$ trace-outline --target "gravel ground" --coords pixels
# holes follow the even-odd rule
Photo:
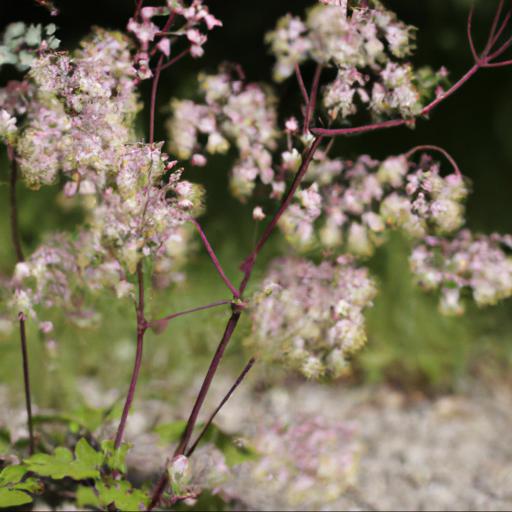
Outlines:
[[[406,395],[387,389],[361,389],[333,388],[308,384],[296,388],[280,407],[286,406],[292,416],[298,411],[306,416],[317,414],[319,410],[332,419],[353,422],[359,434],[362,450],[357,480],[340,499],[320,509],[325,510],[421,510],[445,511],[452,510],[512,510],[512,393],[504,387],[496,387],[491,391],[476,385],[470,394],[446,396],[432,400],[419,396]],[[219,423],[228,430],[237,430],[250,415],[258,415],[260,411],[248,410],[244,393],[241,389],[219,418]],[[154,468],[156,453],[151,448],[152,440],[146,436],[132,455],[132,463],[140,467],[146,462]],[[250,510],[269,510],[284,509],[278,496],[273,500],[264,489],[254,490],[254,496],[266,496],[266,501],[248,498]],[[261,406],[269,411],[264,399]],[[254,399],[250,407],[254,410]]]
[[[364,450],[357,485],[328,510],[512,510],[512,395],[504,390],[482,395],[445,397],[434,401],[420,400],[412,404],[398,394],[379,393],[376,399],[347,396],[341,399],[353,408],[360,426]]]
[[[492,391],[475,385],[471,393],[443,397],[431,400],[421,396],[406,395],[387,389],[351,389],[306,384],[295,387],[290,394],[277,393],[280,410],[288,410],[292,418],[295,413],[314,415],[321,411],[333,420],[355,423],[362,449],[357,480],[339,500],[322,506],[321,510],[483,510],[512,510],[512,392],[504,386],[494,386]],[[158,447],[154,434],[147,434],[149,425],[170,419],[168,406],[159,402],[136,403],[128,432],[134,447],[128,459],[136,478],[153,478],[159,462],[163,464],[168,451]],[[219,417],[219,422],[226,430],[237,430],[252,416],[269,411],[269,402],[276,401],[276,396],[267,396],[258,401],[261,411],[255,410],[255,401],[246,399],[249,390],[242,387]],[[275,500],[263,489],[254,491],[254,496],[266,496],[266,501],[248,500],[250,510],[285,509],[276,495]],[[222,393],[226,383],[220,381],[213,391],[212,404]]]

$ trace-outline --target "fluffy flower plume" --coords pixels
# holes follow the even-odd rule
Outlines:
[[[413,165],[403,156],[391,157],[381,162],[362,155],[355,163],[330,160],[320,152],[307,178],[315,183],[298,193],[294,202],[282,218],[280,226],[289,241],[299,249],[310,249],[317,246],[329,249],[343,248],[357,256],[370,256],[376,247],[385,240],[386,230],[399,229],[414,239],[420,239],[430,234],[449,234],[460,228],[464,220],[463,202],[467,195],[467,188],[463,178],[454,172],[442,177],[440,166],[425,154],[419,165]]]
[[[232,477],[219,486],[221,494],[244,504],[244,508],[270,510],[276,508],[283,510],[294,510],[298,508],[309,510],[316,510],[339,498],[348,487],[354,483],[357,474],[360,451],[356,427],[350,423],[329,417],[321,407],[328,405],[316,388],[314,394],[304,386],[290,393],[289,389],[277,388],[262,397],[258,397],[257,403],[264,402],[264,407],[253,406],[249,417],[253,432],[246,438],[259,454],[257,459],[234,468]]]
[[[99,234],[102,246],[110,249],[130,274],[134,272],[138,262],[145,256],[151,256],[157,260],[164,260],[170,257],[180,255],[182,251],[179,247],[187,241],[188,237],[184,231],[183,226],[188,219],[197,213],[201,206],[202,193],[200,188],[188,182],[181,180],[181,171],[173,172],[166,183],[162,183],[162,177],[176,162],[167,163],[168,157],[160,151],[161,145],[141,145],[126,146],[115,185],[106,189],[100,202],[91,212],[91,230]],[[159,261],[157,265],[165,265],[164,261]]]
[[[203,102],[199,104],[188,100],[174,100],[171,104],[173,115],[168,124],[169,136],[171,143],[171,150],[181,159],[191,158],[202,165],[206,162],[201,157],[204,150],[209,154],[224,153],[231,147],[237,148],[238,158],[232,170],[231,187],[235,196],[243,199],[250,195],[258,178],[264,184],[271,184],[274,179],[271,151],[276,148],[277,128],[277,116],[274,97],[269,91],[257,84],[245,84],[241,79],[234,79],[226,69],[215,75],[201,75],[199,81]],[[201,138],[206,140],[205,148],[202,147]]]
[[[293,74],[296,66],[311,60],[325,67],[335,67],[338,76],[324,88],[323,103],[331,120],[345,119],[357,112],[361,105],[378,117],[398,114],[407,118],[414,117],[420,113],[425,95],[431,97],[436,87],[440,85],[445,77],[444,69],[436,74],[426,68],[416,71],[403,59],[411,54],[414,48],[414,28],[399,21],[394,14],[387,10],[378,2],[372,2],[373,7],[354,7],[351,16],[347,17],[346,2],[329,1],[311,8],[304,19],[288,15],[279,20],[276,29],[268,34],[266,39],[277,61],[274,70],[274,80],[281,81]]]
[[[478,306],[494,305],[499,301],[512,296],[512,259],[510,255],[512,248],[512,236],[494,234],[489,236],[473,235],[467,230],[463,230],[452,240],[429,236],[424,243],[415,248],[410,258],[410,265],[419,285],[428,290],[441,290],[440,309],[442,313],[455,315],[464,313],[464,295],[472,297]]]
[[[118,165],[119,153],[123,145],[134,140],[133,119],[138,110],[134,79],[135,71],[132,65],[128,42],[122,35],[97,29],[92,36],[83,41],[80,49],[72,55],[65,53],[47,53],[34,62],[29,76],[35,90],[35,97],[28,106],[25,120],[20,130],[16,151],[23,179],[30,188],[37,188],[54,183],[61,171],[81,185],[75,190],[88,195],[104,187],[107,174],[114,172]]]
[[[271,268],[254,300],[251,312],[253,328],[249,343],[260,351],[263,357],[283,363],[299,371],[309,378],[318,378],[325,374],[338,377],[347,367],[347,358],[363,346],[366,341],[363,311],[371,305],[376,292],[375,286],[366,269],[356,268],[349,258],[339,258],[334,264],[326,261],[317,266],[305,260],[293,259],[278,260]]]

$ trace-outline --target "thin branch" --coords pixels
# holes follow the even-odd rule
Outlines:
[[[508,49],[512,44],[512,37],[511,37],[497,50],[493,53],[488,56],[487,61],[488,62],[489,62],[501,56],[504,52],[508,50]]]
[[[240,297],[245,290],[249,280],[257,257],[271,235],[280,219],[292,201],[296,191],[300,185],[319,146],[323,140],[323,136],[317,136],[307,151],[301,166],[296,174],[291,186],[288,192],[282,201],[278,210],[272,219],[268,224],[252,252],[244,262],[241,267],[244,272],[244,277],[239,288]]]
[[[240,318],[242,309],[233,305],[233,312],[228,321],[222,338],[210,364],[209,368],[195,402],[180,442],[174,453],[174,457],[185,453],[196,423],[198,416],[208,392],[212,381],[217,371],[226,348],[229,343]],[[262,237],[253,251],[243,264],[244,276],[238,290],[241,297],[247,285],[257,256],[277,224],[277,222],[288,206],[307,171],[310,163],[323,138],[318,136],[307,151],[304,160],[295,177],[289,192],[283,200],[279,209],[267,227]],[[152,498],[147,510],[152,510],[160,501],[162,495],[168,483],[168,477],[166,469],[162,474],[153,492]]]
[[[29,436],[29,454],[32,455],[35,451],[35,443],[33,427],[32,405],[30,380],[29,361],[27,343],[25,320],[23,313],[21,311],[18,316],[19,322],[20,344],[21,350],[25,400],[27,416],[27,425]],[[16,257],[16,261],[20,263],[24,261],[24,257],[21,240],[18,219],[16,188],[18,176],[18,169],[13,148],[9,144],[7,151],[11,169],[10,190],[10,213],[11,237]]]
[[[144,0],[137,0],[137,2],[135,10],[133,17],[136,19],[139,15],[142,8],[142,7]]]
[[[483,53],[486,54],[488,53],[492,46],[496,31],[502,12],[504,4],[504,0],[499,0],[498,8],[497,9],[492,24],[491,29],[489,33],[489,38],[486,45]]]
[[[309,133],[310,129],[311,120],[315,110],[318,93],[319,83],[321,75],[322,69],[322,65],[318,64],[315,70],[308,103],[307,104],[306,112],[304,122],[304,133]]]
[[[22,359],[24,382],[25,398],[25,402],[27,414],[27,421],[29,436],[29,454],[32,455],[35,450],[35,442],[33,428],[33,422],[31,400],[31,392],[30,381],[29,364],[26,333],[25,326],[25,320],[21,312],[19,315],[19,324]]]
[[[508,61],[494,62],[486,65],[486,67],[491,68],[498,68],[507,66],[512,65],[512,60],[506,60]]]
[[[471,52],[473,56],[475,62],[479,62],[480,58],[477,52],[475,47],[474,42],[472,35],[472,23],[474,12],[474,6],[471,6],[468,17],[467,26],[467,35],[470,47]]]
[[[304,81],[300,68],[299,64],[296,63],[294,67],[296,78],[303,98],[306,105],[310,104],[309,103],[309,98],[307,90]]]
[[[8,153],[11,169],[10,191],[11,235],[12,242],[15,252],[17,262],[24,262],[24,256],[21,242],[18,218],[16,190],[18,175],[17,165],[12,147],[8,145]]]
[[[257,360],[253,356],[249,361],[237,379],[228,392],[217,407],[210,416],[206,422],[202,430],[198,435],[196,439],[187,452],[185,456],[189,457],[192,455],[199,443],[206,433],[208,429],[217,415],[230,398],[234,392],[242,382]]]
[[[173,458],[177,456],[185,453],[196,423],[200,411],[210,387],[211,383],[221,361],[225,350],[231,338],[240,318],[241,311],[234,310],[228,322],[222,338],[212,360],[200,390],[198,394],[181,439],[174,453]],[[165,489],[168,483],[168,475],[166,469],[162,474],[153,492],[152,498],[147,510],[150,511],[158,504]]]
[[[162,66],[160,71],[167,69],[173,65],[191,52],[191,47],[189,47],[181,52]]]
[[[195,402],[195,403],[180,441],[174,453],[174,456],[181,455],[185,453],[198,417],[201,408],[211,385],[211,383],[221,361],[225,350],[231,338],[240,318],[241,312],[237,310],[234,310],[228,322],[221,340],[215,353]]]
[[[219,306],[231,304],[232,300],[222,300],[206,305],[194,308],[171,314],[162,318],[149,322],[149,327],[159,332],[161,332],[167,325],[170,320],[186,315],[197,312],[214,308]]]
[[[407,119],[397,119],[355,127],[335,129],[317,128],[312,128],[311,132],[316,135],[323,136],[331,136],[329,137],[340,136],[355,135],[385,129],[413,124],[415,120]],[[421,112],[419,117],[425,117],[441,103],[451,96],[471,78],[484,64],[476,63],[470,70],[446,92],[426,106]]]
[[[141,260],[137,265],[138,295],[138,301],[136,305],[137,329],[137,344],[135,360],[127,396],[123,409],[121,419],[116,434],[114,445],[115,450],[119,449],[123,440],[127,419],[133,402],[142,363],[144,338],[145,333],[147,329],[147,323],[144,318],[144,287],[143,264]]]
[[[209,256],[213,263],[218,273],[235,298],[239,298],[240,295],[237,289],[231,282],[225,273],[211,245],[208,240],[204,231],[196,219],[189,219],[194,224],[198,231]]]
[[[163,54],[159,57],[155,72],[152,84],[151,98],[150,103],[150,114],[149,137],[149,142],[150,144],[154,143],[155,117],[156,105],[156,99],[158,88],[161,72],[163,68],[164,55]]]
[[[491,48],[492,47],[497,43],[499,39],[506,27],[512,15],[512,11],[508,11],[499,29],[492,40]]]
[[[406,152],[404,156],[408,159],[410,159],[412,155],[418,152],[423,151],[435,151],[441,153],[449,162],[452,166],[456,174],[460,177],[462,177],[462,173],[461,173],[460,169],[455,160],[447,151],[442,148],[438,146],[432,145],[419,145]]]

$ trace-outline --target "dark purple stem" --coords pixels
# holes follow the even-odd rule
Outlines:
[[[307,104],[306,112],[304,121],[304,125],[303,129],[305,134],[310,132],[310,128],[311,120],[315,110],[318,93],[319,84],[322,70],[322,65],[318,64],[315,70],[310,94],[309,95],[309,100]]]
[[[232,300],[222,300],[206,305],[190,309],[175,313],[171,314],[160,319],[154,320],[156,321],[151,321],[149,325],[152,326],[155,322],[169,321],[175,318],[186,315],[192,313],[210,309],[223,305],[231,304]]]
[[[188,445],[196,423],[198,415],[203,404],[210,387],[211,383],[221,361],[225,350],[231,338],[240,318],[241,311],[235,309],[232,314],[227,324],[225,331],[214,355],[200,390],[189,418],[184,432],[180,441],[174,453],[175,456],[184,454]]]
[[[420,145],[413,148],[404,154],[408,160],[414,154],[421,151],[435,151],[441,153],[449,162],[452,166],[455,172],[458,176],[462,177],[462,174],[458,165],[455,160],[447,151],[442,148],[438,146],[432,145]]]
[[[309,97],[303,78],[300,68],[299,64],[295,64],[295,73],[299,87],[305,103],[307,106],[309,103]]]
[[[155,74],[153,79],[151,95],[150,106],[150,117],[149,136],[149,140],[150,144],[154,143],[155,116],[156,106],[156,100],[159,82],[163,64],[164,58],[163,54],[159,57],[155,72]]]
[[[19,327],[23,374],[25,400],[27,416],[27,425],[29,436],[29,454],[32,455],[35,451],[35,442],[33,428],[32,408],[29,363],[25,322],[24,314],[20,312],[18,316],[19,318]],[[19,263],[24,261],[24,256],[21,242],[17,210],[17,203],[16,188],[18,176],[18,171],[13,148],[9,145],[7,150],[11,168],[10,190],[11,236],[17,262]]]
[[[312,128],[311,132],[316,135],[327,136],[333,137],[355,135],[363,133],[407,125],[413,124],[415,120],[407,119],[400,119],[396,120],[392,120],[356,127],[335,129],[321,128]],[[425,117],[441,103],[453,94],[465,84],[484,64],[478,61],[468,72],[447,91],[424,108],[421,112],[420,116]]]
[[[213,263],[218,273],[235,298],[239,298],[240,295],[237,289],[231,282],[225,273],[211,245],[208,240],[204,231],[198,222],[194,218],[189,220],[194,224],[198,231],[209,256]]]
[[[137,265],[138,295],[138,300],[136,306],[137,328],[137,344],[135,360],[127,396],[118,428],[115,439],[114,448],[117,450],[121,445],[123,438],[127,420],[134,397],[142,363],[144,336],[148,326],[144,316],[144,280],[142,262],[141,260]]]
[[[189,54],[191,50],[191,48],[189,47],[181,52],[162,66],[160,71],[162,71],[170,67]]]
[[[19,317],[19,324],[22,359],[24,383],[25,395],[25,400],[27,415],[27,422],[29,434],[29,454],[32,455],[35,451],[35,444],[33,428],[33,424],[31,400],[31,395],[28,352],[25,325],[25,321],[23,316],[20,312]]]
[[[493,44],[494,39],[503,8],[504,4],[504,0],[499,0],[498,7],[494,17],[489,35],[489,38],[483,53],[488,54]]]
[[[245,290],[251,275],[256,259],[277,225],[280,219],[292,201],[295,194],[307,171],[316,151],[324,138],[318,135],[306,152],[304,159],[301,166],[296,174],[291,186],[288,192],[282,201],[278,210],[272,219],[266,227],[263,233],[252,252],[244,262],[241,267],[244,272],[244,276],[239,291],[241,296]]]
[[[192,445],[187,451],[186,456],[189,457],[192,455],[199,443],[206,433],[208,429],[217,415],[224,406],[228,401],[236,389],[237,389],[253,366],[256,360],[253,356],[249,361],[228,392],[210,416],[206,422],[203,428]]]
[[[191,437],[200,411],[210,387],[211,383],[224,354],[225,349],[229,342],[238,323],[242,311],[235,309],[232,314],[228,322],[223,336],[214,355],[205,378],[197,397],[180,441],[174,453],[173,458],[184,454]],[[152,498],[147,510],[151,511],[159,502],[164,491],[168,483],[168,475],[166,469],[162,474],[153,492]]]

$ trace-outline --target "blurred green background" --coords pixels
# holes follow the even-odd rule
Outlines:
[[[438,315],[436,298],[422,293],[412,283],[407,270],[407,242],[396,238],[378,252],[370,263],[382,289],[369,316],[369,344],[356,358],[351,383],[386,381],[401,388],[431,393],[458,390],[476,376],[491,380],[507,378],[512,360],[512,302],[484,310],[470,309],[463,318],[445,318]],[[464,173],[472,179],[473,192],[468,205],[469,227],[486,233],[494,231],[512,232],[512,216],[508,213],[512,180],[512,71],[508,68],[482,71],[433,115],[430,122],[419,122],[416,130],[401,129],[337,141],[333,153],[350,159],[364,152],[378,158],[402,152],[417,144],[440,144],[455,157]],[[103,388],[127,388],[135,347],[133,310],[129,304],[121,304],[107,294],[101,300],[104,321],[99,328],[79,331],[56,317],[57,352],[50,351],[32,325],[28,327],[35,402],[42,406],[62,407],[77,401],[82,376],[96,378]],[[241,62],[249,80],[270,80],[272,61],[262,41],[265,32],[272,28],[277,18],[289,11],[299,13],[312,2],[300,0],[243,0],[210,0],[210,8],[224,23],[224,29],[212,32],[203,60],[184,62],[164,75],[160,89],[157,137],[165,139],[166,104],[172,96],[193,96],[194,78],[199,69],[213,71],[224,60]],[[221,334],[228,310],[214,310],[175,320],[163,335],[148,335],[139,397],[171,397],[190,385],[190,377],[202,375]],[[390,0],[386,2],[405,21],[419,27],[416,65],[447,66],[454,81],[472,64],[466,38],[467,0]],[[207,191],[207,211],[202,222],[228,274],[237,282],[239,276],[238,265],[251,247],[257,234],[251,218],[252,205],[241,205],[226,192],[230,158],[216,158],[204,169],[187,169],[185,177],[204,184]],[[133,9],[133,0],[56,0],[63,14],[57,19],[64,48],[72,48],[92,25],[123,29]],[[156,316],[229,297],[203,250],[199,248],[187,267],[188,282],[177,288],[151,296],[149,311]],[[80,219],[79,213],[58,208],[55,188],[35,193],[19,187],[21,234],[28,253],[48,232],[57,229],[71,229]],[[15,331],[0,338],[0,382],[10,384],[13,402],[21,396],[19,341]],[[0,217],[0,274],[7,276],[12,270],[14,260],[8,231],[7,164],[3,152],[0,158],[0,203],[5,211]],[[49,16],[29,0],[4,0],[0,9],[1,26],[13,21],[50,22]],[[482,43],[496,2],[481,0],[475,22],[475,38]],[[237,370],[242,364],[242,341],[248,328],[247,319],[238,331],[225,364]],[[298,95],[292,79],[278,88],[285,111],[290,112],[297,106]],[[257,281],[271,256],[287,249],[277,234],[261,259],[253,283]],[[146,128],[147,109],[140,116],[140,133]],[[1,76],[2,82],[16,76],[8,70]],[[149,94],[147,82],[142,93]]]

